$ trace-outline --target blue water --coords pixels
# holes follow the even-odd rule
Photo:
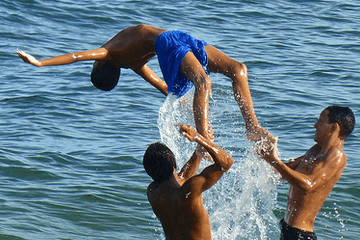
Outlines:
[[[163,239],[161,225],[154,215],[146,197],[146,188],[151,180],[142,169],[142,156],[148,144],[160,140],[158,117],[160,108],[167,99],[130,70],[123,70],[118,86],[112,92],[102,92],[91,85],[89,78],[92,62],[83,62],[65,66],[39,68],[23,63],[16,54],[16,50],[23,50],[39,58],[44,58],[66,53],[97,48],[123,28],[142,23],[168,29],[180,29],[215,46],[233,58],[246,64],[249,70],[249,83],[257,116],[261,124],[279,138],[279,149],[283,160],[301,155],[313,144],[314,129],[313,125],[322,109],[333,104],[349,106],[359,118],[360,93],[359,89],[360,3],[356,1],[287,1],[283,0],[213,1],[104,1],[2,0],[0,4],[0,140],[0,239]],[[210,104],[211,123],[215,132],[216,142],[230,152],[236,161],[229,173],[204,196],[206,206],[209,212],[214,239],[278,239],[279,233],[277,222],[285,215],[288,184],[279,180],[267,165],[252,156],[250,144],[245,141],[243,120],[232,95],[230,80],[220,75],[212,74],[213,88]],[[355,130],[343,147],[349,161],[342,177],[326,201],[315,222],[315,230],[319,239],[357,239],[360,223],[359,127],[358,123]],[[147,64],[162,77],[156,58]]]

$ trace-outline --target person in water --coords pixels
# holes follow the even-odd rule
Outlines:
[[[176,161],[173,152],[165,145],[159,142],[151,144],[147,149],[143,158],[143,166],[150,177],[154,180],[147,188],[147,196],[154,212],[162,224],[166,239],[177,240],[175,239],[200,240],[211,240],[211,228],[209,216],[203,204],[203,197],[202,193],[213,186],[233,164],[233,159],[228,153],[218,146],[211,140],[202,136],[190,125],[179,125],[181,134],[186,137],[191,141],[195,141],[202,147],[198,147],[179,173],[176,172]],[[203,169],[201,173],[196,175],[205,150],[212,156],[214,163]]]
[[[142,24],[129,27],[121,31],[98,49],[61,55],[49,59],[39,60],[21,50],[16,53],[26,62],[39,67],[48,66],[70,64],[78,61],[95,60],[91,74],[91,81],[97,88],[107,91],[111,90],[117,85],[121,68],[130,68],[159,90],[165,95],[171,93],[179,97],[183,96],[191,87],[195,86],[193,105],[194,119],[197,131],[206,138],[209,134],[208,109],[208,104],[211,87],[211,80],[208,75],[209,72],[221,73],[230,78],[234,89],[237,93],[235,98],[239,105],[246,124],[246,132],[248,140],[256,141],[266,137],[276,140],[270,134],[261,127],[256,118],[254,111],[247,78],[247,69],[245,65],[232,59],[216,48],[181,31],[172,31]],[[145,64],[157,54],[159,63],[165,82],[161,79]]]
[[[281,174],[282,178],[288,181],[290,185],[288,194],[287,209],[285,219],[281,219],[281,240],[308,239],[317,239],[314,229],[314,222],[317,214],[336,183],[338,182],[346,165],[347,159],[343,150],[344,142],[349,135],[353,131],[355,124],[355,118],[351,109],[347,107],[333,106],[329,106],[322,111],[318,120],[314,126],[316,130],[314,141],[317,143],[309,149],[304,155],[292,160],[287,163],[283,163],[269,143],[267,146],[271,147],[259,153],[262,157],[276,169]]]

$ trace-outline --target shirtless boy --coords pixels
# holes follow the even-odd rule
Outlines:
[[[317,239],[314,230],[314,222],[317,214],[336,183],[340,178],[343,171],[346,165],[347,159],[343,149],[344,141],[354,129],[355,123],[355,118],[351,109],[347,107],[329,106],[322,111],[318,120],[315,124],[316,133],[314,139],[317,143],[312,147],[303,155],[285,164],[279,158],[273,150],[262,153],[265,160],[273,166],[290,185],[288,196],[287,209],[285,219],[281,220],[281,239],[285,240],[302,239]]]
[[[169,148],[160,143],[151,144],[146,151],[143,160],[143,164],[146,171],[154,180],[148,187],[147,191],[148,199],[154,212],[162,224],[166,239],[177,240],[181,240],[185,239],[190,240],[211,240],[211,227],[208,214],[203,205],[203,198],[202,193],[214,185],[233,164],[233,158],[221,148],[216,145],[210,140],[197,133],[191,125],[180,125],[180,132],[191,141],[195,141],[208,151],[215,162],[211,165],[206,167],[200,174],[196,175],[203,154],[198,147],[192,156],[179,173],[176,172],[176,162],[173,154]]]
[[[172,93],[179,97],[185,94],[191,86],[195,85],[195,91],[193,103],[196,129],[202,135],[208,138],[208,104],[211,87],[211,80],[207,73],[212,72],[221,73],[228,77],[232,80],[233,89],[236,90],[235,98],[239,105],[245,122],[247,138],[254,141],[258,140],[262,137],[267,137],[275,141],[273,137],[260,126],[256,118],[254,111],[247,79],[247,69],[245,65],[232,59],[214,47],[209,45],[204,40],[198,40],[181,31],[171,31],[142,24],[124,29],[98,49],[87,51],[67,54],[44,60],[38,60],[23,51],[16,52],[24,61],[39,67],[48,66],[70,64],[78,61],[95,60],[91,76],[92,83],[100,89],[108,91],[116,87],[120,74],[120,68],[130,68],[159,90],[165,95]],[[165,83],[145,64],[157,54]]]

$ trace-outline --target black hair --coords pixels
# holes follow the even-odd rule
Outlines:
[[[144,155],[143,160],[143,165],[145,170],[150,177],[156,182],[161,183],[169,179],[173,172],[176,168],[176,164],[175,157],[172,151],[165,145],[159,142],[157,142],[150,145],[147,149]]]
[[[99,67],[94,67],[91,73],[91,81],[95,87],[105,91],[109,91],[113,89],[117,84],[120,76],[120,67],[118,67],[108,62],[105,62],[99,65],[102,65]]]
[[[339,137],[342,138],[346,139],[350,134],[353,130],[355,126],[355,118],[354,114],[350,108],[348,107],[334,106],[330,106],[325,109],[329,111],[329,122],[332,123],[338,123],[340,127],[340,132]]]

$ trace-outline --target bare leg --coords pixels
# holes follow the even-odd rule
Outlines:
[[[197,59],[192,52],[188,52],[185,56],[180,66],[180,70],[184,75],[187,78],[193,83],[195,87],[195,91],[193,103],[194,113],[194,118],[197,132],[206,138],[209,138],[209,130],[208,114],[209,110],[208,106],[211,87],[211,79],[207,75],[203,68]]]
[[[213,46],[208,45],[205,47],[209,60],[208,66],[210,71],[213,72],[221,73],[228,77],[232,79],[232,83],[234,94],[235,99],[239,106],[245,123],[247,139],[251,141],[256,141],[260,140],[265,137],[270,139],[271,141],[275,142],[276,140],[271,134],[261,127],[257,120],[254,110],[250,91],[248,83],[247,71],[247,67],[243,64],[232,59]]]

